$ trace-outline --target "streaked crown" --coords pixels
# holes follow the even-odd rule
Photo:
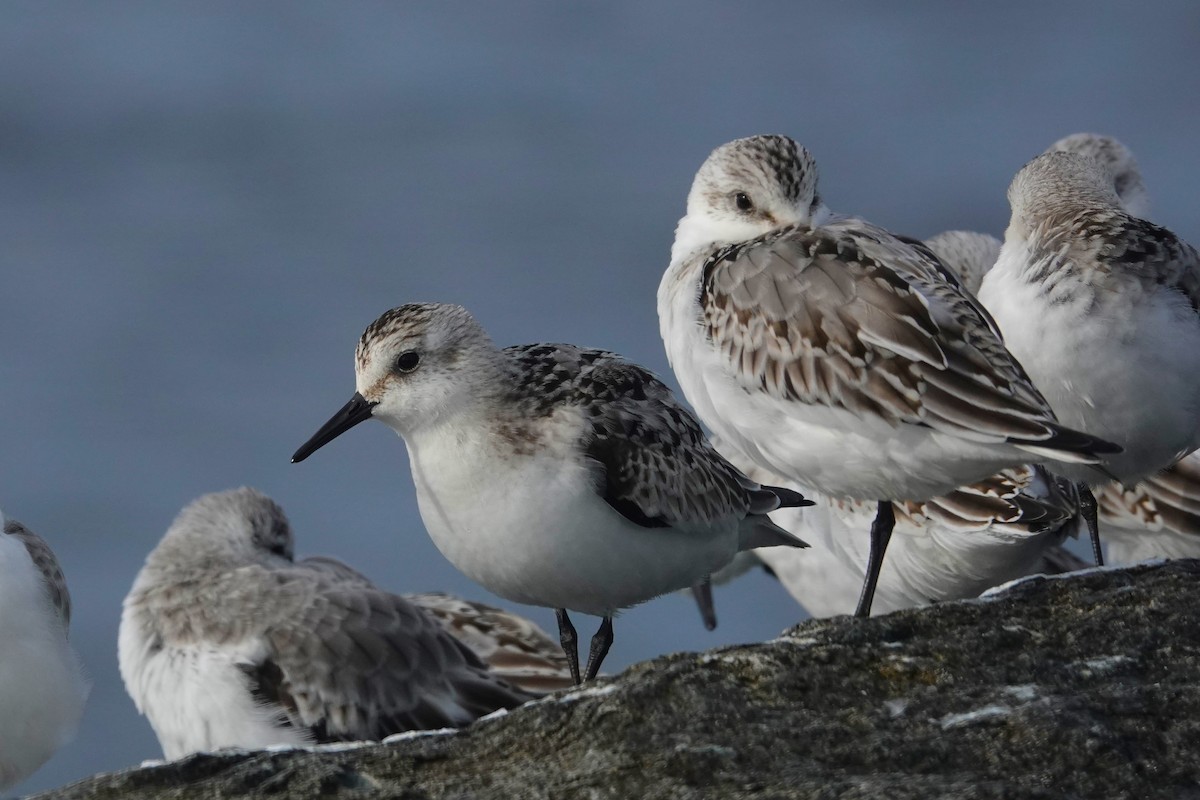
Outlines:
[[[784,226],[801,223],[819,224],[824,215],[817,189],[818,174],[815,160],[805,148],[786,136],[764,135],[734,140],[714,150],[697,172],[688,199],[687,214],[681,221],[678,229],[674,256],[682,255],[681,251],[712,243],[725,244],[750,239]]]

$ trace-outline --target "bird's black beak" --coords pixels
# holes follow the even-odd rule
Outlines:
[[[376,404],[368,401],[359,393],[355,393],[351,400],[336,413],[306,442],[295,452],[291,459],[292,463],[299,463],[323,446],[348,430],[371,417],[373,409]]]

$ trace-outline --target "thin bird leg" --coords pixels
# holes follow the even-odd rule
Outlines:
[[[1099,536],[1098,521],[1098,505],[1093,493],[1085,483],[1079,481],[1077,485],[1080,501],[1080,513],[1083,518],[1088,529],[1091,542],[1096,566],[1104,566],[1103,555]]]
[[[611,616],[605,616],[597,633],[592,637],[587,665],[585,680],[590,681],[595,678],[603,661],[610,649],[613,639],[612,620]]]
[[[870,547],[865,579],[856,610],[854,615],[861,618],[869,615],[885,552],[890,539],[895,522],[894,510],[891,501],[879,501],[877,509],[877,513],[870,530]]]
[[[565,609],[560,608],[555,610],[560,636],[560,643],[566,657],[575,686],[581,684],[578,655],[577,640],[577,632],[570,620]]]
[[[717,621],[712,591],[711,576],[705,576],[702,580],[692,585],[690,590],[697,605],[705,628],[710,631],[717,627]]]

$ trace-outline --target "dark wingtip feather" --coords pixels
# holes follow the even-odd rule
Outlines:
[[[1056,432],[1056,436],[1052,441],[1061,446],[1060,441],[1067,441],[1071,443],[1073,449],[1098,455],[1114,455],[1124,452],[1124,448],[1117,444],[1094,436],[1064,428]]]
[[[806,507],[815,505],[814,501],[809,500],[800,493],[786,488],[773,486],[762,486],[763,489],[775,495],[779,500],[779,508],[800,507]]]
[[[1050,430],[1051,434],[1048,438],[1037,440],[1027,438],[1009,437],[1008,442],[1027,449],[1035,448],[1042,453],[1054,457],[1054,451],[1064,454],[1074,454],[1083,458],[1062,458],[1065,460],[1096,465],[1104,462],[1104,457],[1124,452],[1124,448],[1117,444],[1083,432],[1052,423],[1047,423],[1046,427]]]

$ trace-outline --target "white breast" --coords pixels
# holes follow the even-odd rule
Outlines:
[[[485,442],[463,438],[449,431],[431,432],[407,441],[422,518],[436,546],[457,568],[498,595],[517,602],[605,615],[689,585],[732,560],[737,548],[737,527],[734,523],[710,532],[685,532],[667,528],[643,528],[627,521],[595,492],[595,476],[575,447],[579,426],[577,409],[565,408],[556,413],[557,433],[540,442],[539,452],[504,452]]]
[[[1098,289],[1082,284],[1056,291],[1052,303],[1043,288],[1024,279],[1022,268],[1029,255],[1024,247],[1007,242],[996,266],[985,278],[979,296],[1001,327],[1007,346],[1025,368],[1062,423],[1124,446],[1125,452],[1107,459],[1107,469],[1129,484],[1172,463],[1178,456],[1200,446],[1200,320],[1182,297],[1166,290],[1147,294],[1136,286],[1122,286],[1121,291]],[[1075,479],[1097,481],[1095,470],[1060,468],[1060,472]]]

